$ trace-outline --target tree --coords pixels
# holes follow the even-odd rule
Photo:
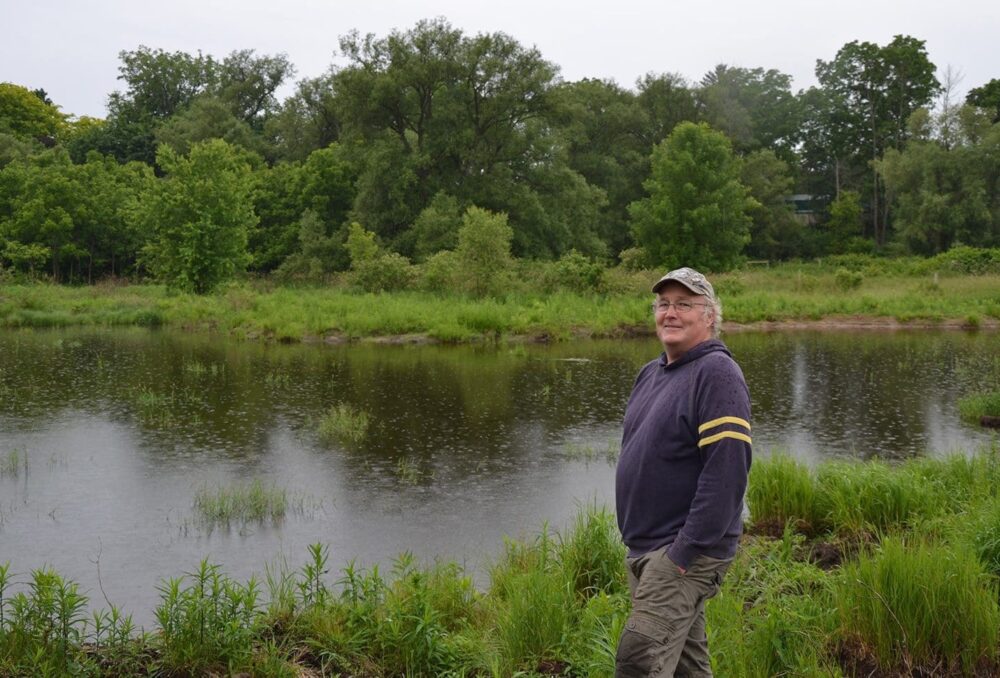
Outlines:
[[[38,245],[46,249],[54,280],[92,279],[103,274],[121,275],[133,265],[140,244],[138,235],[130,226],[126,217],[140,191],[153,179],[148,167],[134,164],[122,166],[112,159],[93,154],[82,164],[73,164],[64,149],[57,148],[21,161],[12,162],[0,172],[0,233],[7,239],[25,245]]]
[[[458,234],[458,246],[455,250],[465,288],[475,296],[484,296],[501,293],[512,263],[510,249],[513,232],[505,214],[498,214],[476,207],[469,207],[463,218],[463,222]]]
[[[789,161],[794,158],[794,149],[798,144],[802,118],[801,104],[791,91],[791,77],[774,69],[765,70],[761,68],[750,69],[719,64],[704,76],[696,94],[703,120],[730,137],[737,151],[746,152],[761,149],[770,149],[783,160]]]
[[[168,144],[177,154],[186,155],[194,143],[215,139],[222,139],[232,145],[241,147],[257,154],[264,154],[263,140],[257,136],[248,124],[233,114],[229,106],[219,98],[207,94],[195,99],[189,107],[177,113],[158,127],[154,135],[158,144]]]
[[[870,192],[869,217],[874,238],[878,244],[884,244],[888,234],[887,205],[879,176],[870,168],[890,148],[900,149],[909,137],[908,121],[911,114],[931,101],[940,87],[922,41],[908,36],[898,35],[883,48],[873,43],[854,41],[843,46],[832,61],[817,61],[816,74],[823,92],[816,98],[819,104],[813,109],[821,118],[812,125],[836,130],[829,135],[834,142],[831,149],[837,162],[845,155],[847,162],[861,168]]]
[[[562,84],[553,91],[554,112],[551,118],[558,129],[559,144],[564,149],[566,165],[593,187],[600,188],[606,196],[607,206],[599,212],[596,233],[611,252],[615,254],[632,244],[628,226],[628,204],[642,197],[642,182],[648,172],[648,154],[653,142],[645,142],[651,125],[647,112],[639,106],[636,95],[611,82],[596,80],[583,80],[578,82]]]
[[[581,188],[581,176],[571,177],[549,117],[552,107],[551,89],[557,70],[534,49],[527,49],[502,32],[467,37],[443,20],[421,22],[408,32],[393,32],[386,38],[349,34],[340,43],[351,64],[336,74],[334,84],[342,115],[342,141],[359,173],[353,215],[395,249],[405,251],[414,241],[408,232],[422,210],[442,190],[461,202],[508,214],[518,256],[553,257],[572,247],[593,251],[605,198],[603,191]],[[588,205],[572,210],[555,191],[568,190]]]
[[[245,267],[249,260],[247,252],[247,235],[258,219],[253,213],[251,171],[234,148],[221,139],[193,144],[189,156],[181,156],[167,146],[159,147],[157,161],[166,174],[142,200],[137,216],[139,223],[150,235],[150,242],[145,251],[150,270],[170,287],[200,294],[207,293]]]
[[[992,122],[996,123],[1000,122],[1000,79],[992,79],[987,83],[977,88],[973,88],[967,93],[966,100],[967,104],[973,105],[988,111],[992,118]]]
[[[753,152],[743,158],[740,167],[740,181],[748,188],[750,196],[758,203],[747,212],[752,220],[747,251],[750,256],[765,259],[787,259],[800,253],[803,239],[802,225],[795,219],[793,212],[786,199],[792,191],[793,182],[788,165],[771,150],[767,149]]]
[[[890,149],[876,167],[894,196],[897,222],[897,237],[911,251],[925,255],[939,254],[958,243],[989,248],[1000,242],[1000,178],[1000,125],[994,125],[994,130],[979,142],[949,148],[935,140],[914,141],[901,151]]]
[[[643,153],[647,154],[653,146],[663,141],[680,122],[697,122],[701,120],[694,92],[687,81],[682,76],[672,73],[655,74],[648,73],[636,82],[638,92],[636,100],[642,119],[636,134],[641,142]]]
[[[633,203],[630,210],[636,243],[646,251],[649,261],[659,267],[674,268],[685,265],[719,272],[734,267],[750,237],[751,220],[747,211],[759,206],[739,179],[739,166],[727,137],[704,123],[680,123],[665,140],[654,148],[651,159],[652,174],[644,185],[650,197]]]
[[[12,83],[0,83],[0,133],[12,135],[23,140],[48,140],[51,145],[64,129],[66,116],[59,112],[58,107],[46,102],[29,89]]]
[[[230,112],[256,132],[262,131],[267,120],[279,107],[274,93],[287,79],[294,76],[295,69],[285,54],[271,55],[256,55],[253,49],[232,51],[223,61],[218,71],[218,87],[217,96],[228,105]]]

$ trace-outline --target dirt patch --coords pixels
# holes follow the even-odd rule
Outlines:
[[[913,665],[907,661],[903,665],[886,668],[879,666],[874,650],[856,637],[840,643],[836,649],[835,658],[846,676],[862,676],[866,678],[957,678],[970,675],[974,678],[996,678],[1000,673],[1000,664],[984,659],[980,660],[974,668],[971,674],[964,671],[959,663],[948,665],[942,662],[931,665]]]
[[[826,570],[830,570],[839,567],[843,561],[845,556],[844,550],[840,545],[827,542],[817,542],[810,546],[807,560],[821,569]]]

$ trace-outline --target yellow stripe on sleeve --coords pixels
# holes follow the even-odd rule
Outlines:
[[[741,418],[733,416],[725,416],[710,421],[699,426],[698,433],[700,434],[707,430],[723,424],[736,424],[745,427],[749,432],[751,429],[749,422]]]
[[[750,436],[742,433],[731,431],[725,431],[712,435],[702,439],[698,443],[698,447],[700,448],[726,438],[731,438],[743,441],[751,445],[752,443]]]

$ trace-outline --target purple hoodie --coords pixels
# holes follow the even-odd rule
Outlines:
[[[734,557],[742,528],[742,508],[751,461],[750,398],[743,375],[724,343],[715,339],[700,343],[668,366],[665,355],[645,365],[638,374],[625,412],[621,454],[616,471],[616,505],[619,528],[632,558],[669,544],[667,554],[675,564],[687,569],[698,554],[724,559]]]

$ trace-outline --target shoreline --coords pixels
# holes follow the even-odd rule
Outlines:
[[[891,332],[904,331],[931,331],[1000,332],[1000,319],[986,318],[975,324],[956,318],[935,321],[927,320],[900,321],[891,317],[852,316],[823,318],[816,320],[791,320],[759,321],[744,323],[724,321],[722,334],[752,332],[813,331],[835,332],[854,331]],[[355,343],[366,343],[390,345],[423,345],[474,344],[494,342],[521,343],[550,343],[574,339],[633,339],[655,337],[655,330],[650,326],[623,326],[611,332],[594,332],[584,329],[574,329],[568,338],[549,333],[529,334],[504,334],[492,337],[485,334],[458,341],[448,341],[423,333],[412,333],[353,337],[338,333],[322,335],[306,335],[299,339],[301,343],[340,345]],[[252,333],[242,338],[251,341],[283,341],[294,344],[294,340],[280,339],[260,333]],[[184,331],[200,331],[190,327]]]

